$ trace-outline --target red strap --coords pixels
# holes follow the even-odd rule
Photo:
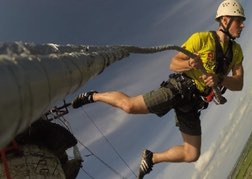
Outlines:
[[[212,89],[209,95],[204,97],[204,100],[209,103],[210,102],[212,101],[215,95],[213,90]]]
[[[16,151],[20,150],[18,149],[18,145],[14,139],[11,143],[12,144],[2,149],[0,149],[0,156],[3,163],[4,171],[7,179],[11,179],[9,167],[8,162],[7,155],[5,155],[9,152],[14,150]]]
[[[1,151],[0,149],[1,159],[3,163],[4,171],[7,179],[11,179],[9,168],[7,159],[6,154],[6,153],[5,149],[2,149]]]

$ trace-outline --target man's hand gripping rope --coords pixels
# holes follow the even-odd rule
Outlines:
[[[222,96],[222,94],[220,90],[217,86],[213,86],[212,88],[214,95],[216,104],[224,104],[228,101],[227,100],[226,98]],[[179,47],[178,51],[179,51],[185,54],[196,61],[199,61],[200,60],[198,56],[187,50],[181,47]],[[198,69],[202,72],[204,76],[207,76],[208,74],[205,69],[202,65],[197,66],[199,67]]]

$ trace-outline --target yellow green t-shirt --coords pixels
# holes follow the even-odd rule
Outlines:
[[[214,70],[216,65],[215,50],[216,52],[215,41],[213,35],[211,32],[197,32],[193,34],[189,37],[189,39],[181,46],[184,48],[192,52],[193,53],[198,54],[201,59],[203,63],[204,68],[206,69],[207,73],[215,73]],[[235,42],[233,44],[233,58],[231,63],[229,66],[228,73],[229,73],[234,65],[241,64],[243,60],[243,53],[241,48],[239,44]],[[201,91],[205,91],[203,90],[207,87],[206,86],[203,81],[198,78],[203,74],[200,70],[196,69],[192,69],[192,70],[184,72],[187,76],[191,77],[195,81],[197,88]],[[223,46],[222,42],[221,45],[225,52],[227,48],[227,45]]]

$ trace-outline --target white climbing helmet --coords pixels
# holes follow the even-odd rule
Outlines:
[[[214,19],[219,20],[220,17],[225,16],[239,16],[244,18],[245,21],[246,18],[244,12],[244,10],[242,6],[238,1],[234,0],[224,0],[219,6],[217,10],[216,18]]]

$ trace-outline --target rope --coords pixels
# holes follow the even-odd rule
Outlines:
[[[145,47],[129,46],[125,46],[121,45],[123,46],[113,46],[116,48],[122,48],[126,50],[130,53],[143,53],[147,54],[150,53],[154,53],[169,50],[175,50],[185,54],[186,55],[191,58],[198,60],[198,56],[191,52],[179,46],[173,45],[166,45],[151,47],[147,48]],[[222,94],[220,90],[217,86],[213,87],[212,88],[215,95],[216,100],[216,104],[223,104],[227,102],[226,98],[222,96]],[[203,67],[200,69],[203,74],[207,74],[207,73],[204,67]]]
[[[19,149],[18,150],[18,145],[15,140],[13,140],[10,145],[9,147],[6,147],[0,150],[0,153],[1,159],[3,163],[4,171],[7,179],[11,179],[10,171],[9,168],[7,156],[6,154],[11,151],[18,151]]]

